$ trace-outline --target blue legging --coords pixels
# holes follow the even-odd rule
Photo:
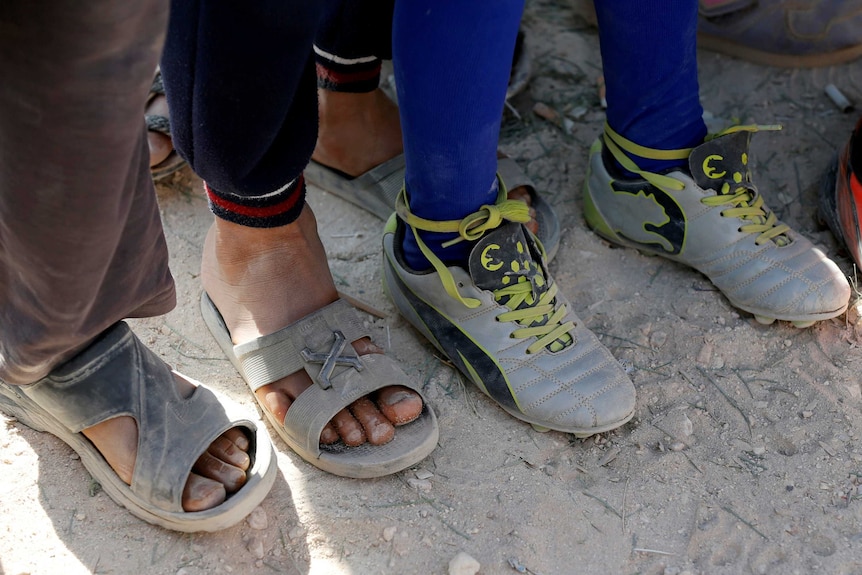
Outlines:
[[[406,166],[406,183],[411,211],[421,217],[437,221],[460,219],[496,199],[496,153],[505,96],[519,24],[524,5],[523,0],[498,0],[492,3],[480,0],[400,0],[396,2],[393,30],[393,61],[401,115]],[[470,246],[463,242],[444,250],[439,245],[451,235],[423,233],[423,239],[443,261],[457,263],[465,261]],[[407,234],[405,249],[408,264],[418,268],[427,266],[411,234]]]
[[[696,54],[697,0],[614,0],[595,2],[607,95],[607,122],[617,133],[638,144],[654,149],[679,149],[701,144],[706,133],[699,97]],[[642,170],[657,171],[686,163],[633,158]]]

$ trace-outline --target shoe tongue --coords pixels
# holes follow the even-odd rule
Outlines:
[[[689,165],[692,176],[698,186],[704,189],[712,189],[720,193],[723,184],[728,183],[732,188],[744,182],[752,182],[748,164],[749,160],[748,153],[751,132],[741,131],[725,135],[706,142],[693,149],[689,158]]]
[[[469,256],[469,270],[475,284],[481,289],[492,291],[522,281],[520,277],[533,282],[535,295],[546,289],[542,267],[534,253],[535,247],[534,242],[525,233],[522,224],[507,222],[485,235],[477,241]],[[534,279],[537,275],[543,279],[537,283]]]

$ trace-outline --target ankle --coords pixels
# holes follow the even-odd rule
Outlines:
[[[351,176],[357,176],[401,153],[403,149],[399,113],[397,107],[380,89],[365,93],[336,92],[319,89],[319,126],[317,143],[312,157],[315,161],[339,170]]]
[[[201,272],[202,286],[222,314],[236,344],[241,339],[249,339],[249,334],[265,335],[283,327],[336,300],[338,296],[328,265],[324,248],[317,234],[316,221],[310,209],[306,205],[296,222],[275,228],[250,228],[216,218],[205,239]]]

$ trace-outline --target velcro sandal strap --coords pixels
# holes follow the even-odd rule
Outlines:
[[[247,382],[253,391],[303,369],[315,380],[322,371],[325,379],[331,378],[333,371],[341,371],[348,362],[353,370],[353,364],[359,361],[351,343],[369,335],[355,309],[345,301],[340,299],[274,333],[234,347],[235,355],[240,363]],[[338,332],[346,344],[339,350],[338,339]],[[332,371],[326,373],[323,369],[332,367]],[[324,388],[327,383],[318,381]],[[330,362],[325,361],[331,355]],[[355,362],[346,359],[354,358]]]

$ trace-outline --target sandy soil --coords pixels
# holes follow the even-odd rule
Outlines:
[[[280,479],[253,519],[218,534],[182,535],[143,524],[98,492],[74,454],[62,443],[5,418],[0,428],[0,574],[152,573],[157,574],[249,573],[442,574],[461,550],[481,562],[481,574],[645,573],[649,574],[862,573],[862,356],[858,349],[862,328],[857,311],[801,331],[781,322],[768,327],[733,309],[703,276],[670,262],[611,247],[587,230],[582,218],[581,190],[588,148],[604,121],[594,83],[600,71],[597,35],[573,12],[547,0],[531,2],[524,20],[534,58],[534,76],[528,90],[513,101],[503,127],[502,148],[522,164],[559,211],[564,230],[563,244],[551,269],[581,317],[630,370],[639,394],[635,419],[619,430],[584,440],[556,432],[541,434],[514,420],[462,379],[396,313],[380,289],[380,221],[327,194],[313,190],[310,196],[339,288],[387,314],[385,320],[366,316],[378,340],[422,382],[441,423],[440,447],[419,467],[383,479],[357,481],[330,476],[303,462],[278,440]],[[752,153],[756,177],[767,201],[785,221],[824,247],[850,276],[853,268],[815,218],[815,194],[822,173],[851,130],[857,114],[842,114],[823,93],[829,82],[862,103],[862,63],[810,71],[769,69],[701,52],[702,100],[707,111],[720,119],[783,124],[785,130],[755,135]],[[135,331],[177,369],[217,387],[255,410],[249,391],[211,338],[197,310],[201,243],[210,220],[199,180],[184,170],[158,189],[179,295],[179,307],[166,317],[134,322]],[[568,118],[558,126],[532,113],[536,101]]]

